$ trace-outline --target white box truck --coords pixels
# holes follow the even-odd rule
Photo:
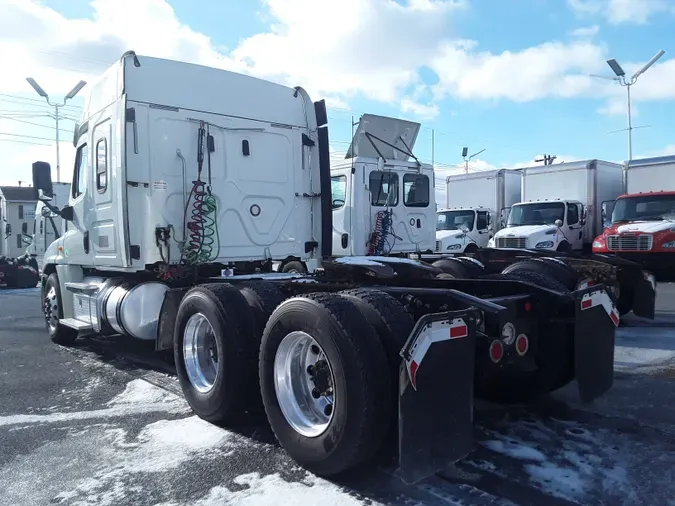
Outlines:
[[[224,424],[236,423],[247,410],[262,408],[281,446],[304,468],[327,477],[361,465],[375,456],[393,427],[397,427],[400,474],[406,482],[416,482],[466,456],[472,449],[474,392],[487,399],[521,401],[537,397],[577,379],[580,396],[587,401],[604,394],[612,385],[614,332],[618,317],[604,285],[569,291],[545,291],[530,284],[482,279],[439,279],[440,270],[415,260],[371,255],[331,259],[333,217],[327,117],[324,101],[313,103],[302,87],[291,88],[222,70],[127,53],[91,87],[75,137],[76,153],[71,197],[58,214],[68,222],[68,230],[46,249],[41,280],[42,309],[50,339],[65,346],[86,335],[123,335],[153,342],[157,350],[172,350],[178,379],[189,406],[203,419]],[[293,257],[318,264],[311,275],[271,273],[271,261]],[[52,196],[51,167],[42,161],[33,163],[33,187],[41,200]],[[232,264],[241,275],[223,275]]]
[[[520,170],[496,170],[450,176],[446,180],[446,208],[437,212],[436,237],[436,252],[456,254],[469,253],[487,247],[489,241],[502,227],[509,208],[521,198],[521,181]]]
[[[495,234],[490,246],[500,248],[517,248],[562,251],[590,251],[593,240],[602,229],[601,205],[603,201],[614,200],[622,193],[623,183],[622,165],[595,159],[549,165],[521,168],[521,201],[512,206],[508,216],[506,227]]]
[[[675,268],[675,155],[634,160],[625,164],[625,193],[614,202],[603,202],[603,218],[605,222],[605,229],[593,241],[593,251],[597,253],[609,253],[638,262],[659,275],[672,273]]]

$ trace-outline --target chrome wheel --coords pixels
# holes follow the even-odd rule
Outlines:
[[[52,332],[56,332],[58,324],[59,318],[58,319],[59,309],[56,288],[52,285],[43,299],[43,310],[46,322],[49,328]]]
[[[218,373],[218,362],[220,350],[212,327],[207,318],[201,313],[196,313],[189,318],[184,331],[183,348],[183,353],[186,372],[191,384],[201,393],[205,393],[213,389]]]
[[[316,437],[325,432],[333,418],[335,399],[333,371],[324,351],[310,335],[304,332],[294,331],[285,336],[281,342],[275,356],[274,367],[274,386],[280,408],[287,422],[300,434],[307,437]]]

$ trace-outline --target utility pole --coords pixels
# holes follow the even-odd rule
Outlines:
[[[558,157],[555,155],[550,155],[544,154],[542,158],[536,159],[533,161],[538,162],[544,162],[544,165],[552,165],[553,161]]]
[[[48,95],[33,78],[29,77],[25,79],[31,86],[41,97],[45,98],[48,104],[49,105],[55,108],[56,133],[56,166],[57,172],[56,181],[60,183],[60,149],[59,144],[60,140],[59,135],[59,122],[60,108],[65,106],[66,102],[70,99],[74,98],[77,94],[87,83],[82,80],[78,82],[64,98],[63,103],[59,104],[51,102]]]
[[[626,73],[615,59],[611,59],[606,62],[615,74],[615,77],[604,76],[591,74],[591,77],[599,78],[614,81],[627,88],[627,103],[628,125],[627,131],[628,133],[628,162],[632,161],[632,129],[633,131],[631,116],[631,86],[637,82],[638,77],[651,67],[655,62],[665,54],[665,50],[660,50],[652,59],[633,75],[630,79],[626,79]]]

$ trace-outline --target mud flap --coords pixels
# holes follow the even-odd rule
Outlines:
[[[602,395],[612,387],[614,375],[614,354],[615,330],[619,323],[619,314],[606,291],[601,285],[574,292],[576,305],[575,318],[574,342],[575,348],[575,374],[578,384],[580,397],[583,402],[589,402]]]
[[[403,481],[409,484],[414,483],[444,469],[450,464],[466,456],[473,448],[473,408],[475,345],[475,313],[471,311],[455,311],[425,315],[416,324],[401,352],[403,360],[400,366],[399,383],[399,454],[400,474]]]
[[[644,271],[642,272],[642,278],[637,281],[634,286],[633,306],[632,310],[635,315],[646,318],[653,319],[655,315],[656,287],[654,276]]]

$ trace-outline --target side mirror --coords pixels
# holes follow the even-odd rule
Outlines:
[[[51,176],[51,168],[49,163],[43,162],[34,162],[32,165],[33,187],[36,200],[51,200],[53,196],[53,188]]]
[[[74,215],[72,206],[66,205],[60,211],[60,215],[64,220],[71,221],[73,220]]]
[[[559,219],[556,219],[554,223],[556,227],[561,228],[563,224],[563,221]]]
[[[492,232],[494,228],[492,223],[489,223],[487,227],[487,230],[488,232]]]
[[[23,222],[22,225],[22,234],[27,235],[28,235],[28,226],[26,222]]]
[[[79,135],[80,123],[76,122],[74,127],[72,143],[73,143],[73,147],[77,148],[77,144],[79,137],[78,133]]]
[[[52,213],[48,207],[44,206],[41,209],[41,216],[47,218],[47,217],[51,217]]]

